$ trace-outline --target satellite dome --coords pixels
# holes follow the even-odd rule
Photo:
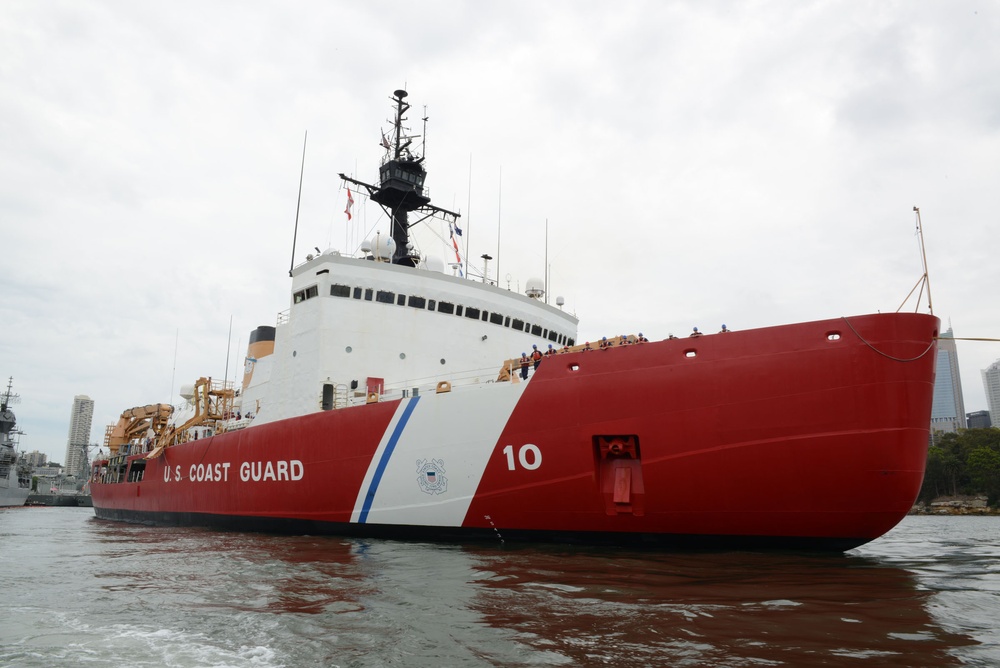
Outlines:
[[[544,294],[544,281],[539,278],[529,278],[526,283],[526,287],[525,294],[530,297],[536,299],[541,298]]]
[[[372,254],[378,259],[390,261],[394,255],[396,247],[396,242],[390,237],[380,238],[382,237],[376,237],[376,242],[372,250]]]
[[[444,274],[444,263],[442,259],[436,256],[426,256],[424,259],[422,264],[426,270]]]

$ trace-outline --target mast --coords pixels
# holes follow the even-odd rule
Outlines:
[[[424,156],[417,154],[410,148],[416,136],[407,135],[403,122],[407,120],[404,115],[411,106],[404,100],[409,94],[400,88],[394,92],[392,99],[395,105],[395,120],[389,138],[383,133],[381,144],[386,150],[379,172],[379,186],[371,185],[340,174],[342,180],[364,188],[368,191],[369,198],[380,205],[391,219],[391,236],[396,245],[391,263],[414,267],[419,260],[419,255],[410,245],[409,228],[437,213],[450,222],[456,222],[460,215],[430,204],[430,197],[424,193],[424,183],[427,173],[423,165]],[[410,212],[420,212],[424,216],[413,223],[409,222],[408,216]]]
[[[933,316],[933,306],[931,296],[929,273],[926,255],[919,207],[915,206],[913,208],[916,215],[916,222],[920,245],[922,262],[924,272],[923,279],[926,286],[929,313]]]

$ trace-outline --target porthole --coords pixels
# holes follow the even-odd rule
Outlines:
[[[400,353],[399,356],[400,359],[403,360],[406,358],[406,354],[404,353]]]
[[[345,349],[346,354],[347,353],[351,353],[352,352],[352,348],[351,346],[347,346]]]
[[[298,356],[297,355],[297,352],[293,350],[292,355],[294,357]]]
[[[440,360],[440,364],[443,365],[445,365],[446,361],[444,358],[441,358]]]

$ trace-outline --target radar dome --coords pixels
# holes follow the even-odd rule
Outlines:
[[[526,287],[525,294],[530,297],[536,299],[541,298],[544,294],[544,281],[539,278],[529,278],[526,283]]]
[[[444,273],[444,263],[442,259],[436,256],[428,255],[423,262],[424,268],[429,271],[440,273]]]
[[[365,239],[360,246],[360,250],[367,255],[373,256],[377,259],[386,260],[391,260],[394,254],[396,245],[394,240],[390,237],[383,237],[379,234],[373,239]]]

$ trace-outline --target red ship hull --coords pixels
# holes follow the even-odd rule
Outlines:
[[[128,466],[143,467],[140,482],[108,482],[108,471],[98,462],[90,488],[98,518],[274,531],[449,539],[491,538],[652,544],[661,546],[794,547],[844,550],[883,535],[904,517],[919,493],[926,462],[939,320],[922,314],[881,314],[807,323],[554,356],[545,360],[527,384],[494,383],[467,390],[314,413],[170,447],[154,459],[132,456]]]

